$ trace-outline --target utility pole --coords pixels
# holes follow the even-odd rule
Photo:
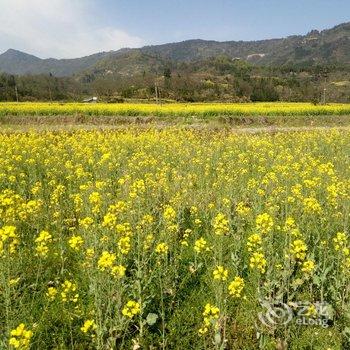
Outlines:
[[[15,91],[17,103],[19,102],[19,98],[18,93],[17,85],[15,85]]]
[[[52,102],[52,98],[51,85],[51,80],[52,74],[51,71],[48,77],[48,83],[49,97],[51,102]]]
[[[328,74],[324,73],[324,85],[322,97],[322,104],[325,105],[326,103],[326,95],[327,87],[326,89],[327,83],[327,75]]]
[[[323,91],[322,104],[325,105],[326,103],[326,90],[328,89],[324,88]]]
[[[49,85],[48,87],[50,100],[52,103],[52,96],[50,84]]]
[[[158,87],[156,82],[155,84],[155,92],[156,102],[158,105],[159,101],[159,92]]]

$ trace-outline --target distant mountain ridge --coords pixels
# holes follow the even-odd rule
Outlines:
[[[35,56],[13,49],[9,49],[4,53],[0,55],[0,71],[11,74],[23,75],[26,74],[48,74],[50,73],[56,76],[70,76],[78,72],[93,66],[100,60],[110,54],[106,52],[99,53],[80,58],[72,59],[56,59],[52,58],[46,59],[41,59]]]
[[[350,64],[350,22],[338,25],[331,29],[320,31],[314,30],[305,35],[296,35],[285,38],[254,41],[230,41],[224,42],[201,40],[188,40],[182,42],[151,46],[146,46],[139,49],[123,49],[116,51],[99,53],[77,59],[41,59],[32,55],[11,49],[0,55],[0,71],[15,75],[34,74],[52,74],[59,77],[93,73],[102,74],[115,73],[125,75],[131,75],[146,71],[151,71],[170,63],[189,63],[210,58],[221,55],[226,55],[233,59],[245,60],[258,65],[274,66],[304,64]]]

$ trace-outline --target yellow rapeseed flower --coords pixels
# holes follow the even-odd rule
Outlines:
[[[302,240],[300,239],[296,239],[298,240],[295,240],[291,243],[290,252],[297,262],[298,261],[302,261],[305,259],[307,250],[308,250],[306,243]]]
[[[53,287],[49,287],[46,293],[46,295],[51,301],[55,300],[56,296],[58,293],[58,292],[57,288]]]
[[[229,222],[225,215],[221,213],[218,213],[216,217],[213,220],[212,227],[213,225],[214,233],[219,236],[227,234],[229,231]]]
[[[98,265],[99,269],[103,271],[104,270],[108,268],[112,268],[116,260],[116,255],[107,251],[103,251],[98,261]]]
[[[233,281],[229,284],[228,288],[229,294],[230,295],[235,298],[240,298],[245,284],[243,278],[236,276]]]
[[[138,302],[131,300],[129,300],[126,304],[122,310],[122,315],[123,315],[131,319],[133,317],[141,312],[140,305]]]
[[[250,258],[250,268],[252,269],[256,268],[258,270],[262,273],[265,273],[266,271],[266,267],[267,263],[265,257],[265,255],[261,252],[254,252]]]
[[[209,330],[210,327],[214,327],[216,330],[218,326],[217,321],[219,318],[220,313],[220,309],[217,307],[208,303],[204,306],[204,310],[202,314],[203,316],[203,324],[201,328],[198,331],[200,335],[206,334]]]
[[[216,280],[226,281],[228,276],[228,269],[226,269],[222,266],[218,266],[214,269],[213,273],[213,277],[215,281]]]
[[[264,214],[261,214],[256,217],[256,227],[257,231],[263,233],[261,234],[266,234],[270,232],[271,232],[272,228],[273,228],[274,222],[271,216],[267,213],[262,213]]]
[[[314,261],[310,260],[306,261],[304,261],[302,265],[301,271],[308,274],[312,273],[315,268],[315,264]]]
[[[96,325],[94,320],[90,319],[86,320],[81,328],[80,328],[82,332],[86,334],[87,333],[90,331],[92,331],[97,329],[97,325]]]
[[[205,251],[209,249],[207,243],[207,241],[202,237],[197,240],[196,240],[194,245],[194,249],[196,253],[201,253],[199,252]]]
[[[84,242],[83,238],[79,235],[73,235],[69,240],[68,242],[70,247],[75,250],[78,251],[80,250],[80,248],[84,243]]]
[[[25,323],[21,323],[18,327],[12,330],[10,334],[11,336],[9,340],[9,343],[10,347],[17,349],[24,350],[29,349],[30,345],[30,341],[34,333],[30,330],[26,329]]]
[[[169,249],[168,245],[165,243],[159,243],[155,248],[155,252],[159,254],[165,254],[163,255],[167,254],[167,253]]]

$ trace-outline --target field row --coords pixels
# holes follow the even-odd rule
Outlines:
[[[343,104],[314,105],[307,103],[257,103],[235,104],[211,103],[205,104],[183,104],[179,103],[158,105],[156,104],[143,104],[131,103],[111,104],[101,103],[93,104],[71,103],[0,103],[0,116],[9,115],[29,115],[33,116],[52,115],[71,115],[78,114],[96,116],[181,116],[199,116],[203,117],[220,116],[302,116],[335,115],[350,115],[350,104]]]

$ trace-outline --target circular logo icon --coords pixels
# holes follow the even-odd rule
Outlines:
[[[261,304],[265,310],[259,313],[258,316],[259,319],[262,324],[268,327],[274,327],[284,325],[290,323],[293,317],[293,312],[291,308],[287,304],[283,303],[278,303],[272,304],[268,302],[262,302]]]

